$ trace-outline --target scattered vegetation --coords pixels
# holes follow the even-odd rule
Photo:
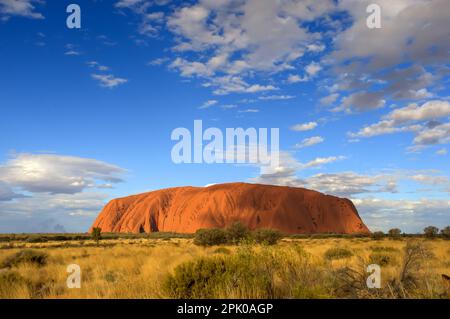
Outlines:
[[[22,250],[16,253],[11,255],[5,259],[2,263],[0,268],[9,268],[17,266],[23,264],[31,264],[39,266],[44,266],[47,262],[48,256],[46,253],[29,249],[25,249],[27,250]]]
[[[282,234],[278,231],[270,229],[257,229],[259,230],[255,230],[252,234],[252,236],[256,243],[261,244],[269,245],[273,245],[277,244],[280,239],[282,238]]]
[[[282,235],[279,231],[268,229],[259,229],[251,232],[250,230],[241,223],[238,222],[225,229],[216,228],[210,229],[200,229],[195,233],[194,244],[201,246],[210,246],[226,244],[232,245],[236,245],[244,242],[253,241],[259,244],[275,245],[282,237]]]
[[[343,237],[319,238],[307,237],[298,239],[287,237],[276,245],[258,245],[251,231],[235,246],[198,246],[189,238],[174,238],[167,236],[155,238],[148,234],[132,236],[120,236],[116,239],[103,239],[98,246],[92,238],[75,241],[54,241],[47,234],[48,241],[27,242],[22,239],[4,243],[11,246],[6,250],[0,250],[0,298],[172,298],[182,296],[188,298],[450,298],[448,282],[444,280],[450,273],[448,241],[443,239],[427,240],[402,236],[396,241],[374,240],[370,237],[352,238]],[[82,289],[67,289],[67,265],[74,263],[80,265],[82,272]],[[374,263],[381,265],[381,289],[368,289],[366,283],[368,277],[367,266]],[[105,238],[111,234],[102,234]]]
[[[217,228],[212,228],[214,229],[199,229],[195,234],[194,240],[194,244],[201,246],[209,246],[226,244],[228,242],[228,238],[227,233],[225,230]]]

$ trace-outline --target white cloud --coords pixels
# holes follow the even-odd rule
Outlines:
[[[205,109],[210,107],[218,103],[218,101],[216,100],[208,100],[202,104],[199,108],[200,109]]]
[[[213,78],[234,75],[245,81],[255,72],[276,73],[295,68],[292,64],[304,55],[306,51],[319,52],[325,49],[317,33],[313,33],[301,26],[301,21],[307,21],[326,14],[335,7],[333,1],[327,1],[320,3],[308,0],[301,3],[294,1],[275,2],[270,0],[251,0],[239,2],[202,0],[195,4],[179,7],[168,17],[167,24],[169,28],[177,37],[177,43],[172,50],[182,53],[190,51],[198,57],[194,60],[185,62],[184,64],[201,63],[196,67],[202,69],[201,76],[208,76]],[[306,66],[306,72],[311,76],[317,73],[321,68],[316,62]],[[246,92],[257,92],[261,89],[257,86],[249,88]],[[218,92],[231,92],[221,87],[222,83],[218,83]],[[181,74],[185,76],[187,72],[179,68]],[[296,82],[296,78],[292,76],[291,81]]]
[[[92,68],[97,68],[97,70],[102,71],[108,71],[109,69],[109,67],[99,64],[97,61],[89,61],[88,60],[87,65]]]
[[[38,232],[42,233],[57,232],[86,232],[92,223],[95,217],[101,210],[106,203],[108,196],[104,194],[87,192],[73,194],[55,194],[37,193],[32,196],[19,198],[12,201],[0,202],[0,233],[7,233]]]
[[[238,107],[237,105],[233,104],[226,104],[219,106],[224,109],[233,109]]]
[[[28,18],[37,19],[44,19],[43,15],[35,10],[35,3],[40,4],[44,2],[37,0],[0,0],[0,17],[7,19],[11,16],[20,16]]]
[[[324,140],[322,137],[318,136],[314,136],[312,137],[303,139],[301,142],[295,145],[296,148],[303,148],[315,145],[323,142]]]
[[[436,154],[439,155],[443,156],[447,154],[447,150],[446,148],[442,148],[438,150],[437,149]]]
[[[413,141],[414,145],[422,146],[436,144],[447,144],[450,140],[450,123],[442,123],[435,121],[441,118],[446,117],[450,115],[450,104],[446,101],[433,100],[426,102],[420,106],[416,104],[411,104],[402,108],[395,109],[383,117],[381,121],[364,127],[357,132],[348,134],[351,138],[364,137],[369,137],[400,132],[415,132],[415,137]],[[418,150],[414,146],[411,150]],[[430,121],[427,123],[424,121]]]
[[[309,64],[305,67],[306,74],[307,73],[310,77],[314,77],[322,68],[319,63],[313,62]]]
[[[439,125],[429,129],[425,129],[419,132],[413,140],[414,144],[419,145],[427,145],[442,144],[446,144],[450,142],[450,123],[447,123]]]
[[[21,153],[8,160],[5,164],[0,166],[0,178],[5,184],[11,188],[16,188],[26,192],[37,193],[68,194],[74,194],[90,188],[94,188],[111,187],[111,184],[121,182],[120,176],[125,172],[122,168],[98,160],[69,156],[64,156],[49,154],[33,154]]]
[[[238,113],[258,113],[259,111],[259,109],[247,109],[243,110],[239,110]]]
[[[338,99],[339,95],[338,93],[333,93],[329,95],[320,99],[320,103],[324,105],[328,105],[332,104]]]
[[[165,63],[170,59],[166,57],[164,58],[157,58],[152,60],[147,63],[148,65],[157,66],[161,65]]]
[[[435,225],[440,228],[442,228],[448,225],[448,218],[450,201],[443,199],[419,199],[415,200],[401,199],[387,199],[371,197],[352,199],[366,225],[373,231],[381,230],[385,232],[392,228],[400,228],[403,232],[410,233],[422,233],[425,227],[431,225]]]
[[[308,131],[313,129],[317,127],[317,122],[309,122],[307,123],[297,124],[291,127],[290,129],[294,131]]]
[[[303,78],[302,78],[298,75],[297,75],[292,74],[288,76],[287,82],[290,83],[295,83],[307,81]]]
[[[344,196],[348,196],[365,193],[396,192],[396,187],[397,187],[395,179],[385,175],[363,175],[352,172],[342,172],[338,173],[320,173],[307,178],[305,182],[308,187],[333,195]]]
[[[434,101],[429,101],[420,106],[416,104],[411,104],[405,107],[394,110],[386,116],[386,119],[393,120],[397,124],[401,124],[407,122],[413,122],[429,120],[436,119],[450,115],[450,104],[448,101],[432,100]]]
[[[361,101],[367,100],[367,107],[362,102],[355,106],[359,111],[371,110],[382,106],[382,100],[390,98],[397,100],[417,100],[430,98],[435,94],[427,89],[432,88],[436,92],[436,83],[440,78],[439,70],[450,62],[450,44],[447,31],[450,27],[450,7],[447,0],[400,0],[396,1],[386,0],[376,1],[382,9],[382,29],[369,29],[366,24],[367,17],[366,7],[373,2],[369,0],[341,0],[338,5],[339,9],[345,11],[350,15],[353,22],[351,26],[342,32],[337,32],[333,42],[334,50],[326,60],[333,69],[336,83],[339,84],[339,89],[353,94],[356,89],[365,93],[359,93]],[[348,104],[359,101],[348,100]],[[346,109],[340,107],[339,112]]]
[[[91,77],[99,81],[100,85],[100,86],[108,88],[113,88],[120,85],[125,83],[129,81],[128,80],[123,78],[115,77],[114,75],[110,74],[104,75],[106,74],[91,74]]]
[[[267,96],[260,96],[259,99],[262,100],[286,100],[295,98],[295,96],[291,95],[271,95]]]

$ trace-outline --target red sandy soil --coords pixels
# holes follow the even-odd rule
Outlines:
[[[262,228],[276,229],[288,234],[303,233],[341,233],[345,234],[370,233],[369,229],[365,226],[352,202],[348,199],[323,194],[319,192],[302,188],[242,183],[228,183],[204,187],[181,187],[164,189],[112,200],[105,206],[97,218],[92,227],[100,227],[103,232],[165,232],[192,233],[201,228],[226,227],[237,221],[242,223],[251,229]]]

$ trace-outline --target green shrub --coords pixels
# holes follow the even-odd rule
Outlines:
[[[439,230],[437,227],[431,226],[427,226],[429,227],[424,228],[424,233],[427,238],[434,238],[438,234]]]
[[[441,231],[441,235],[445,238],[450,238],[450,226],[448,226],[444,228]]]
[[[38,266],[42,266],[46,265],[48,259],[48,255],[46,253],[33,250],[29,249],[25,249],[14,254],[6,258],[2,263],[1,268],[9,268],[23,264],[27,264],[25,263],[32,264]]]
[[[372,238],[376,240],[380,240],[380,239],[384,238],[385,234],[381,231],[376,231],[372,233]]]
[[[215,287],[225,280],[224,279],[227,272],[227,265],[224,259],[220,258],[215,258],[209,259],[203,258],[198,260],[185,263],[180,265],[175,269],[174,274],[167,277],[163,287],[172,298],[179,298],[183,299],[192,298],[207,298],[212,297]]]
[[[401,237],[401,230],[398,228],[392,228],[394,229],[390,229],[388,232],[389,237],[393,239],[397,239]]]
[[[270,229],[257,229],[259,230],[255,230],[252,234],[252,236],[256,242],[256,243],[270,245],[274,245],[278,243],[278,242],[282,237],[281,233],[279,231]]]
[[[184,263],[175,268],[174,272],[166,277],[163,286],[164,292],[171,298],[241,298],[245,299],[266,298],[290,298],[294,297],[313,298],[321,298],[329,296],[331,290],[325,285],[319,284],[325,282],[330,283],[330,273],[322,270],[311,262],[309,256],[298,247],[281,251],[268,246],[256,249],[246,245],[241,245],[235,254],[202,258]]]
[[[194,240],[194,244],[202,246],[209,246],[226,244],[227,242],[227,232],[222,229],[216,228],[212,228],[214,229],[199,229],[195,234]]]
[[[227,239],[228,243],[235,244],[236,244],[247,238],[249,234],[249,232],[248,228],[241,223],[240,222],[236,222],[226,229]]]
[[[354,255],[353,254],[349,249],[334,247],[336,248],[331,248],[326,251],[325,253],[325,257],[328,261],[329,260],[348,258]]]

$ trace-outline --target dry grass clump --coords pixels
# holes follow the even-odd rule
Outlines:
[[[353,253],[349,250],[345,248],[333,247],[335,248],[331,248],[326,251],[324,257],[328,260],[341,259],[348,258],[353,256]]]

